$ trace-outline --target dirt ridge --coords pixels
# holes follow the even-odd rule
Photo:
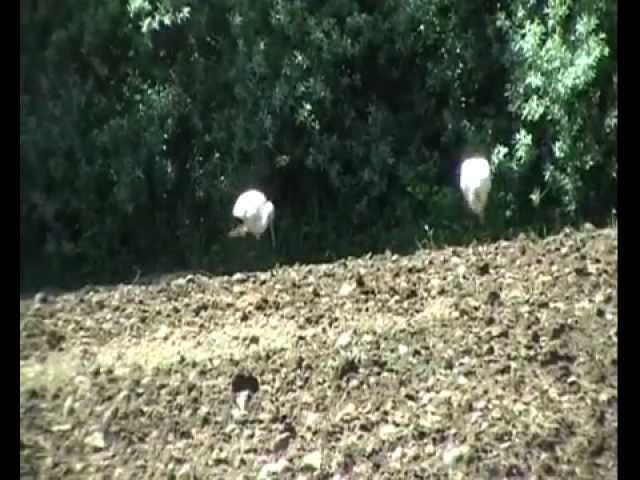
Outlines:
[[[155,282],[106,288],[94,287],[21,304],[21,477],[112,478],[333,478],[615,478],[617,468],[617,230],[585,228],[542,239],[526,236],[493,244],[420,251],[411,256],[373,255],[321,265],[297,265],[260,273],[218,277],[190,274]]]

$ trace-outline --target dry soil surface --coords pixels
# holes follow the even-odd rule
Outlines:
[[[617,470],[617,231],[590,228],[543,239],[522,236],[514,241],[460,248],[425,250],[408,257],[379,255],[328,264],[277,268],[270,272],[219,277],[190,274],[152,284],[85,289],[60,296],[21,302],[21,478],[249,479],[260,478],[334,479],[407,478],[533,479],[552,478],[616,478]]]

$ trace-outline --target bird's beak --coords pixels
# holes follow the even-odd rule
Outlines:
[[[275,250],[276,243],[274,225],[272,220],[269,225],[271,236],[272,244],[272,246]]]

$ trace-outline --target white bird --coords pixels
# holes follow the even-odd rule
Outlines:
[[[254,189],[243,192],[237,199],[232,210],[232,215],[242,221],[243,223],[229,232],[229,237],[241,237],[251,232],[258,240],[268,227],[271,233],[272,246],[275,248],[275,235],[273,223],[275,212],[275,208],[272,202],[267,200],[266,196],[261,192]]]
[[[459,180],[461,189],[465,199],[470,209],[484,222],[484,213],[492,183],[490,165],[486,158],[482,157],[471,157],[463,160],[460,170],[460,176]]]

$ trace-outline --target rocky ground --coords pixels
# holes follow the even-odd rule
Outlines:
[[[21,302],[21,478],[249,479],[258,478],[334,479],[409,478],[529,479],[536,478],[615,478],[617,473],[617,230],[589,228],[543,239],[521,236],[515,241],[440,250],[425,250],[408,257],[379,255],[322,265],[283,267],[264,273],[219,277],[190,274],[150,284],[86,289],[59,296]]]

